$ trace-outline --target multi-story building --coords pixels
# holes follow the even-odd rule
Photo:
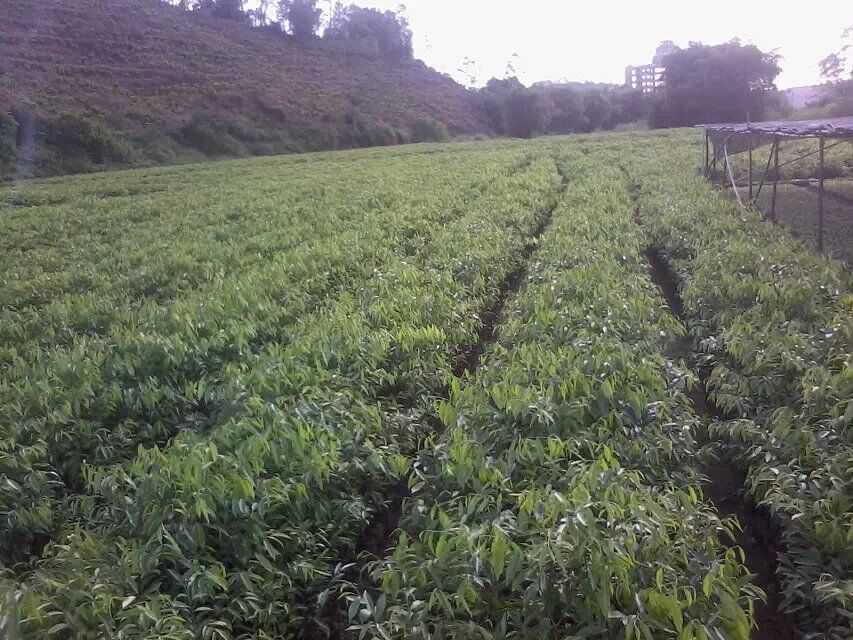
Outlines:
[[[665,82],[665,57],[679,49],[672,41],[664,41],[657,48],[652,63],[639,66],[627,66],[625,72],[625,86],[637,89],[645,93],[652,93],[663,87]]]

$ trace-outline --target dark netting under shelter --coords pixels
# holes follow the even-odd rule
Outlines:
[[[833,247],[832,253],[849,261],[853,258],[853,183],[848,178],[853,175],[853,153],[845,152],[845,160],[827,165],[827,154],[833,153],[835,162],[841,151],[840,147],[853,152],[853,116],[814,120],[706,124],[698,126],[705,131],[704,174],[724,187],[730,187],[741,206],[749,204],[764,210],[770,220],[777,222],[780,189],[808,189],[811,193],[811,211],[799,211],[800,223],[813,224],[813,236],[819,250],[826,250],[826,236],[833,233],[836,223],[845,232],[838,238],[832,238],[842,247]],[[791,166],[813,163],[804,170],[792,171]],[[832,207],[840,207],[839,212],[832,211],[827,215],[827,201],[832,201]],[[791,156],[780,161],[780,151],[784,148]],[[829,178],[839,181],[828,189],[826,182]],[[827,229],[827,216],[831,219],[831,228]],[[800,210],[804,204],[798,196]],[[843,251],[849,243],[850,252]]]

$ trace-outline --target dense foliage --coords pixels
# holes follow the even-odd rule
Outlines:
[[[694,174],[698,136],[680,133],[427,146],[221,163],[28,183],[0,190],[0,629],[12,638],[231,639],[298,637],[748,640],[760,598],[735,537],[738,522],[721,517],[704,493],[699,464],[711,450],[736,457],[748,473],[748,491],[777,519],[786,546],[779,568],[786,604],[810,637],[835,640],[851,636],[851,456],[853,312],[849,274],[737,209]],[[663,249],[679,275],[697,363],[672,355],[685,331],[652,281],[644,251],[650,244]],[[711,422],[688,398],[699,372],[707,374],[711,397],[727,418]]]
[[[853,24],[844,30],[842,36],[842,43],[839,50],[830,54],[820,62],[822,75],[830,82],[829,92],[820,105],[824,115],[832,117],[848,116],[853,115],[853,61],[849,57],[849,52],[853,46]]]
[[[814,255],[780,229],[765,224],[757,214],[744,214],[733,202],[708,189],[703,180],[660,163],[661,152],[677,164],[690,164],[689,151],[674,151],[661,144],[650,144],[633,170],[642,187],[643,223],[648,226],[651,241],[664,249],[681,276],[690,329],[708,372],[711,395],[728,419],[713,425],[713,431],[737,454],[748,473],[748,488],[756,502],[766,507],[781,528],[785,551],[778,567],[784,590],[785,606],[794,613],[807,637],[841,639],[853,635],[853,492],[851,428],[853,424],[853,280],[841,265]]]
[[[407,60],[413,57],[412,39],[413,34],[404,15],[393,12],[361,7],[355,5],[344,7],[337,7],[324,34],[326,40],[360,43],[370,43],[375,49],[375,53],[385,58],[396,60]]]
[[[743,45],[736,40],[722,45],[710,46],[694,43],[687,49],[679,50],[665,57],[665,86],[660,97],[655,102],[650,124],[656,127],[672,127],[696,125],[700,123],[758,121],[763,119],[768,100],[773,94],[775,79],[781,71],[778,54],[763,52],[753,45]]]
[[[651,284],[622,174],[604,153],[587,161],[575,150],[558,158],[569,186],[538,246],[522,289],[508,304],[498,338],[475,374],[452,383],[449,398],[437,405],[444,430],[419,451],[410,482],[413,494],[403,514],[401,533],[389,556],[372,568],[381,591],[351,596],[349,614],[354,627],[377,638],[582,638],[749,638],[750,589],[737,552],[724,550],[717,535],[729,529],[703,501],[692,462],[697,447],[692,433],[699,424],[683,392],[684,376],[662,355],[666,343],[681,330]]]
[[[527,88],[515,77],[501,79],[492,78],[478,93],[492,129],[497,133],[514,137],[527,138],[545,134],[564,134],[613,129],[622,124],[637,124],[648,116],[649,102],[639,91],[608,85],[597,85],[576,83],[564,84],[543,84]]]
[[[313,38],[319,28],[322,11],[317,5],[317,0],[278,0],[278,18],[289,27],[291,35],[296,39],[304,42]]]

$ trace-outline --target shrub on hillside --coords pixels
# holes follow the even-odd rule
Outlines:
[[[209,156],[235,156],[244,154],[244,148],[229,130],[229,124],[224,122],[220,119],[205,113],[197,113],[192,116],[191,120],[180,129],[179,134],[180,142]]]
[[[374,118],[366,116],[354,109],[346,114],[344,121],[340,123],[336,137],[335,148],[357,148],[379,146],[389,146],[402,143],[409,140],[408,136],[383,122],[377,122]]]
[[[400,137],[393,127],[380,123],[368,129],[367,138],[368,146],[389,146],[398,144]]]
[[[63,156],[76,157],[84,156],[94,164],[104,164],[108,162],[125,162],[130,159],[131,151],[127,144],[117,138],[101,126],[90,121],[80,116],[72,114],[64,114],[56,119],[48,122],[44,128],[44,142],[56,148]]]
[[[16,146],[18,123],[11,115],[4,112],[0,112],[0,169],[14,166],[17,157]]]
[[[415,121],[412,126],[412,135],[411,137],[413,142],[441,142],[449,139],[449,133],[445,124],[430,118],[422,118]]]

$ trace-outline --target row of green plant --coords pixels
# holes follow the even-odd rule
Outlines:
[[[474,374],[452,381],[449,398],[436,404],[444,430],[427,440],[415,460],[398,533],[386,556],[363,565],[364,581],[344,581],[351,631],[364,638],[657,638],[748,639],[755,591],[739,551],[721,543],[737,524],[721,520],[703,497],[693,465],[697,446],[693,435],[700,424],[683,392],[692,378],[680,364],[665,360],[664,345],[682,332],[649,277],[629,198],[616,163],[561,148],[569,186],[532,258],[522,288],[508,303],[497,339]]]
[[[434,173],[436,159],[430,155],[414,156],[395,172],[396,180],[387,181],[387,162],[316,161],[310,164],[287,162],[258,163],[251,174],[242,173],[238,164],[226,163],[213,170],[178,175],[177,181],[160,169],[105,181],[105,175],[76,181],[73,188],[51,182],[8,192],[19,198],[48,204],[6,209],[0,268],[4,274],[0,303],[4,341],[20,350],[31,341],[53,344],[79,332],[101,336],[150,301],[154,313],[162,313],[161,303],[187,299],[188,294],[225,286],[233,288],[246,273],[267,274],[284,264],[325,272],[321,265],[305,264],[320,246],[332,239],[341,245],[364,238],[370,251],[369,234],[414,233],[371,225],[393,207],[409,213],[416,229],[430,222],[418,219],[417,207],[425,197],[416,190],[420,185],[443,195],[433,202],[437,216],[476,197],[501,166],[510,167],[514,151],[487,160],[464,153],[446,156],[447,171]],[[301,281],[305,274],[292,276]]]
[[[265,270],[234,273],[232,289],[206,286],[166,304],[160,301],[153,321],[114,325],[99,350],[97,338],[81,336],[34,359],[18,359],[2,373],[12,433],[4,434],[4,555],[14,560],[40,532],[52,539],[39,557],[6,570],[5,627],[24,637],[66,637],[183,638],[280,637],[321,629],[327,614],[316,602],[335,573],[335,565],[355,556],[362,531],[382,507],[388,490],[410,470],[408,455],[430,422],[422,417],[449,374],[455,350],[477,339],[479,312],[493,302],[506,275],[516,268],[531,234],[554,203],[560,178],[550,157],[522,159],[519,151],[478,155],[480,169],[462,173],[446,155],[432,156],[429,169],[439,177],[424,178],[414,196],[380,204],[352,221],[352,230],[320,241],[297,262],[292,253],[271,257]]]
[[[63,462],[37,474],[40,482],[30,482],[37,497],[45,495],[56,471],[65,485],[78,483],[79,468],[84,458],[107,459],[114,455],[126,456],[141,442],[162,442],[172,433],[201,419],[216,406],[216,394],[210,391],[225,364],[242,361],[267,343],[287,336],[288,327],[317,306],[333,306],[336,293],[357,288],[390,261],[423,249],[433,228],[459,207],[477,198],[510,164],[499,161],[466,191],[464,180],[447,176],[434,184],[440,196],[433,196],[429,208],[418,206],[423,196],[402,200],[395,188],[374,190],[375,205],[360,215],[358,227],[339,235],[327,235],[303,244],[293,253],[274,254],[255,268],[222,275],[200,290],[189,292],[168,304],[155,300],[139,305],[134,290],[117,299],[71,291],[48,310],[36,310],[23,317],[13,309],[6,313],[8,340],[4,340],[3,410],[12,442],[28,442],[32,448],[19,450],[31,457],[18,472],[27,475],[42,468],[28,464],[45,455]],[[21,528],[35,536],[51,523],[40,516],[34,523],[19,508],[20,528],[14,525],[18,517],[7,518],[12,529]],[[338,194],[342,202],[329,224],[341,227],[355,212],[348,193]],[[56,217],[68,224],[81,217],[79,209]],[[26,502],[7,486],[11,503],[20,506]],[[366,185],[357,172],[349,190]],[[76,262],[67,265],[73,279],[80,278]],[[239,188],[230,195],[231,207],[243,194]],[[26,553],[26,547],[9,538],[9,546]],[[215,245],[207,245],[213,259],[222,254]],[[37,265],[48,260],[38,254],[31,256]],[[19,484],[28,476],[9,475]],[[163,250],[164,261],[173,260],[171,252]],[[66,449],[69,439],[77,444],[72,452]],[[184,194],[183,211],[191,210]],[[76,252],[86,269],[84,254]],[[110,269],[101,276],[108,280]]]
[[[853,632],[853,445],[853,281],[842,265],[817,255],[754,212],[746,212],[691,172],[693,145],[674,146],[652,141],[630,161],[632,176],[641,183],[641,216],[651,242],[663,249],[679,276],[689,328],[706,370],[712,399],[728,419],[714,425],[714,432],[734,447],[748,473],[747,487],[754,500],[768,510],[780,528],[784,550],[779,559],[785,608],[793,614],[808,638],[849,638]]]

